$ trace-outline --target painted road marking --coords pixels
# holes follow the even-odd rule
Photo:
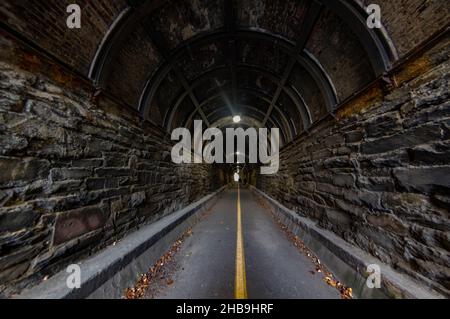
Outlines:
[[[236,261],[235,284],[235,299],[247,299],[247,292],[246,277],[245,264],[244,247],[243,242],[242,225],[242,221],[240,199],[240,189],[238,184],[237,209],[237,234],[236,257]]]

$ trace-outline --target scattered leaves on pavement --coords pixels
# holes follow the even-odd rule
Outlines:
[[[258,204],[270,212],[273,218],[278,225],[285,234],[293,243],[295,247],[312,261],[315,265],[315,272],[323,274],[323,279],[326,283],[332,287],[336,288],[340,293],[342,299],[353,299],[352,288],[347,287],[334,278],[333,274],[325,267],[315,255],[300,239],[300,238],[291,231],[289,229],[274,212],[272,208],[259,196],[255,196]],[[311,273],[315,273],[312,270]]]
[[[184,241],[193,234],[192,227],[198,222],[210,214],[211,210],[210,208],[198,218],[191,227],[186,230],[180,238],[176,240],[169,250],[149,269],[147,273],[140,275],[134,286],[126,289],[124,295],[124,299],[139,299],[145,297],[151,285],[157,283],[160,279],[168,286],[174,285],[174,280],[171,278],[166,278],[170,276],[166,273],[170,271],[170,266],[174,264],[174,258],[176,254],[181,248]]]

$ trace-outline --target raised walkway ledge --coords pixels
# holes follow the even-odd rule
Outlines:
[[[263,192],[257,188],[251,187],[254,193],[268,203],[274,212],[281,220],[284,225],[304,242],[307,247],[313,251],[323,264],[336,275],[339,280],[346,285],[352,288],[355,297],[364,299],[375,298],[432,299],[445,299],[446,297],[438,292],[428,288],[420,284],[410,277],[395,270],[391,267],[347,242],[330,231],[320,228],[310,219],[300,216]],[[381,273],[381,289],[370,289],[366,284],[368,274],[366,273],[367,265],[376,264],[380,267]]]
[[[130,234],[117,243],[78,263],[81,269],[81,289],[71,289],[67,287],[66,280],[69,275],[64,269],[47,280],[21,293],[17,298],[41,299],[90,298],[122,298],[125,288],[133,286],[139,274],[147,272],[149,267],[157,261],[183,233],[187,228],[195,223],[201,212],[207,211],[215,203],[225,186],[182,209],[169,215]],[[252,191],[268,203],[272,210],[291,231],[300,238],[335,275],[342,282],[353,289],[356,298],[377,298],[442,299],[446,297],[418,283],[407,275],[400,273],[356,247],[348,243],[331,232],[320,228],[312,221],[295,213],[257,188],[252,187]],[[371,264],[376,264],[380,266],[381,272],[381,289],[371,289],[366,286],[367,266]]]
[[[194,224],[201,212],[207,211],[215,202],[226,186],[225,186],[176,212],[172,213],[153,223],[145,226],[121,239],[116,245],[107,247],[98,253],[78,263],[81,270],[81,286],[78,290],[68,288],[66,281],[70,274],[64,269],[48,279],[15,297],[19,299],[60,299],[83,298],[122,298],[125,289],[134,285],[138,275],[147,272],[150,266],[156,262],[182,234],[188,227]]]

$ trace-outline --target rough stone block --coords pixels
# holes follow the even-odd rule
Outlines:
[[[128,156],[123,154],[117,153],[109,153],[105,152],[104,155],[104,166],[107,167],[124,167],[128,166],[128,162],[129,160]]]
[[[81,160],[76,160],[72,161],[72,167],[79,168],[96,168],[102,166],[103,162],[103,159],[79,159]]]
[[[46,160],[43,160],[31,158],[24,158],[2,157],[0,155],[0,185],[7,186],[11,186],[19,182],[22,184],[27,181],[31,181],[47,177],[49,170],[50,163]]]
[[[435,145],[424,145],[408,150],[408,154],[410,159],[410,162],[415,165],[443,165],[448,164],[450,157],[450,144],[437,144]]]
[[[424,125],[413,129],[396,134],[392,136],[380,138],[375,140],[369,140],[362,144],[361,149],[362,153],[369,154],[375,154],[393,151],[403,148],[407,148],[435,141],[441,140],[443,136],[442,128],[438,125]]]
[[[381,214],[379,215],[367,215],[366,218],[369,223],[375,226],[377,226],[392,232],[401,236],[407,235],[409,229],[407,225],[394,215],[390,214]]]
[[[364,126],[366,134],[366,138],[370,138],[384,136],[400,131],[403,129],[401,121],[398,112],[390,112],[377,117],[371,118],[366,122]]]
[[[428,193],[435,192],[448,194],[450,190],[450,166],[443,166],[441,167],[427,167],[404,169],[406,168],[394,169],[393,173],[397,181],[402,188],[412,192],[417,191],[424,193]]]
[[[356,131],[352,131],[345,134],[345,143],[349,144],[353,143],[357,143],[362,141],[364,137],[364,134],[362,130],[354,130]]]
[[[133,170],[131,170],[127,168],[97,168],[99,169],[95,169],[95,174],[99,176],[118,177],[125,176],[129,176],[133,174]]]
[[[351,188],[355,186],[356,177],[352,174],[336,174],[332,176],[332,181],[334,185],[341,187]]]
[[[109,216],[109,211],[106,207],[99,205],[95,205],[77,209],[59,214],[56,220],[53,242],[54,245],[58,245],[87,233],[98,229],[104,226]]]
[[[146,199],[146,195],[145,192],[138,192],[132,194],[130,199],[129,206],[130,208],[134,208],[138,207],[144,203]]]
[[[87,179],[86,180],[86,186],[87,190],[96,190],[105,188],[105,183],[106,179],[104,178],[89,178]]]
[[[73,180],[79,180],[83,179],[92,175],[92,171],[88,169],[82,168],[53,168],[50,172],[50,178],[52,181]]]
[[[12,232],[16,231],[30,227],[38,220],[39,214],[35,211],[31,205],[27,204],[9,208],[4,208],[0,209],[0,233],[7,232]]]
[[[11,153],[11,151],[20,151],[25,149],[29,146],[27,139],[19,136],[13,135],[0,134],[0,155],[7,155]]]

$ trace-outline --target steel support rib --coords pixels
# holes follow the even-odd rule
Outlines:
[[[265,113],[258,109],[249,105],[241,104],[236,105],[244,109],[248,109],[256,113],[258,113],[262,118],[265,114]],[[282,127],[278,121],[274,119],[270,118],[268,120],[274,128],[282,128]],[[220,107],[212,112],[206,115],[210,118],[217,113],[224,109],[226,107]],[[286,140],[286,135],[284,129],[281,129],[282,144],[286,143],[287,139]],[[256,120],[261,123],[263,123],[258,119],[254,119]],[[253,114],[252,116],[248,117],[254,118]],[[185,127],[188,127],[187,123],[186,125],[185,123]]]
[[[230,39],[228,43],[228,53],[229,57],[232,88],[232,100],[233,106],[227,105],[230,110],[232,116],[234,114],[234,109],[232,107],[237,104],[237,85],[236,62],[236,43],[235,39]],[[225,0],[224,3],[225,6],[224,11],[224,16],[225,26],[229,34],[232,35],[235,30],[235,20],[233,4],[233,0]]]
[[[285,129],[289,134],[283,133],[286,138],[286,142],[288,139],[288,135],[291,140],[294,136],[294,129],[291,125],[286,116],[276,105],[274,110],[278,112],[285,126],[277,126],[281,128],[284,133]],[[264,92],[254,89],[245,88],[237,91],[242,91],[253,95],[269,104],[271,101],[271,97]],[[221,92],[217,94],[212,96],[208,98],[201,103],[202,107],[216,99],[222,96]],[[195,115],[195,112],[192,112],[186,121],[186,125],[184,126],[188,126],[191,124],[193,116]],[[281,124],[277,121],[278,125]]]
[[[111,25],[100,44],[91,64],[89,76],[97,86],[102,87],[105,75],[115,56],[120,49],[122,44],[142,19],[167,3],[167,0],[144,1],[140,0],[128,0],[129,7],[122,12]],[[363,44],[370,57],[374,70],[378,74],[389,69],[392,61],[398,60],[395,48],[385,32],[368,29],[365,24],[365,15],[361,7],[343,0],[323,0],[323,5],[330,8],[348,23]],[[329,111],[333,110],[336,100],[329,78],[322,68],[318,70],[316,61],[311,61],[311,57],[307,55],[301,59],[297,58],[298,62],[306,64],[312,64],[314,68],[308,68],[309,72],[313,71],[319,74],[312,74],[317,83],[325,95],[327,102],[327,107]],[[146,108],[153,97],[154,92],[177,59],[176,53],[168,62],[169,67],[163,72],[157,72],[162,76],[148,80],[140,101],[140,110],[142,115],[147,112]],[[224,34],[228,37],[230,32],[213,32],[200,37],[195,37],[195,41],[210,38],[223,38]],[[292,56],[297,55],[289,48],[285,50],[287,41],[281,37],[265,33],[263,37],[270,37],[274,40],[279,39],[283,42],[282,46],[285,51]],[[306,31],[298,41],[299,44],[304,44],[307,39]],[[314,20],[308,19],[305,28],[309,29],[308,24]],[[187,45],[191,45],[192,41],[187,40]],[[181,46],[181,50],[186,46]],[[236,30],[238,33],[242,31]]]
[[[318,19],[323,5],[313,0],[310,7],[307,12],[305,16],[305,21],[303,22],[302,31],[300,35],[296,40],[296,45],[295,50],[300,53],[303,50]],[[275,105],[278,101],[282,91],[291,74],[296,63],[296,58],[292,55],[288,64],[283,74],[282,78],[274,95],[271,103],[264,119],[263,124],[264,126],[268,119]],[[312,123],[310,112],[309,113],[309,122],[304,122],[304,129],[307,130]],[[301,115],[304,117],[304,114]]]
[[[127,0],[128,5],[129,6],[122,11],[111,25],[103,38],[91,63],[89,74],[89,78],[94,81],[95,86],[104,87],[105,77],[108,73],[106,69],[111,63],[114,58],[121,48],[123,43],[137,27],[142,18],[150,14],[155,10],[159,8],[167,2],[167,0],[141,1],[142,0]]]
[[[195,111],[199,113],[201,116],[206,125],[208,126],[210,125],[209,121],[204,113],[201,108],[201,106],[192,89],[188,82],[182,73],[177,69],[176,71],[175,71],[182,84],[184,89],[187,91],[190,98],[195,107]],[[168,132],[170,133],[170,129]]]
[[[156,0],[152,1],[132,0],[127,1],[129,6],[121,13],[111,25],[99,46],[91,64],[89,77],[97,83],[101,83],[108,63],[112,61],[114,56],[118,51],[125,40],[140,22],[142,18],[150,14],[168,2],[168,0]],[[398,56],[395,48],[387,34],[373,30],[367,28],[364,20],[365,16],[360,7],[356,4],[350,3],[345,0],[321,0],[324,6],[328,7],[336,13],[348,23],[357,34],[360,41],[364,43],[367,51],[372,56],[371,61],[377,65],[381,58],[381,62],[385,66],[381,68],[374,67],[380,71],[389,69],[391,62],[397,60]]]
[[[249,71],[255,71],[269,79],[286,93],[295,105],[297,110],[301,115],[304,127],[308,127],[312,121],[311,113],[307,105],[303,99],[292,87],[284,85],[280,85],[281,81],[277,76],[267,69],[254,65],[239,63],[235,68],[242,69],[246,69]],[[226,70],[226,67],[221,66],[208,70],[193,80],[190,86],[191,90],[202,83],[203,81],[214,73]],[[178,98],[171,110],[169,116],[166,116],[164,124],[166,128],[170,128],[172,125],[173,118],[182,102],[187,95],[184,91]],[[232,93],[237,91],[232,89]],[[277,105],[273,105],[274,108]]]
[[[243,109],[247,109],[261,116],[261,119],[255,119],[262,123],[263,116],[266,114],[257,108],[249,105],[243,104],[239,104],[237,105]],[[211,112],[212,113],[207,114],[208,118],[218,113],[223,110],[227,106],[222,106]],[[270,118],[268,121],[275,127],[279,127],[279,125],[277,126],[274,121],[274,120]],[[249,116],[252,117],[254,116]]]
[[[201,115],[204,122],[209,126],[209,122],[207,118],[201,109],[200,104],[187,80],[177,65],[173,65],[171,69],[175,74],[182,85],[185,91],[190,98],[194,106],[196,111]],[[169,60],[169,50],[165,48],[162,44],[157,41],[153,41],[154,37],[151,31],[147,30],[147,34],[150,40],[157,50],[163,56],[165,60]],[[168,132],[170,133],[170,129]]]
[[[356,35],[364,47],[370,59],[371,63],[376,75],[380,75],[389,70],[392,66],[392,61],[398,58],[395,48],[391,45],[389,45],[390,41],[388,39],[384,39],[384,35],[377,32],[376,29],[371,29],[367,27],[366,18],[367,14],[365,14],[357,4],[353,5],[350,1],[336,0],[322,0],[326,6],[327,6],[349,25],[349,26]]]
[[[308,106],[304,102],[301,96],[298,96],[296,92],[290,87],[285,85],[287,81],[282,82],[284,80],[278,78],[265,68],[260,67],[252,65],[244,64],[239,64],[239,68],[249,69],[249,71],[254,70],[271,80],[273,82],[277,84],[280,91],[279,95],[284,91],[288,95],[295,105],[297,110],[300,114],[302,118],[304,128],[311,126],[312,120],[311,113]],[[270,113],[273,109],[275,104],[269,106]],[[263,125],[264,125],[268,118],[267,113]],[[273,104],[273,98],[271,102]]]
[[[308,71],[317,82],[317,84],[321,90],[327,92],[324,96],[329,110],[333,109],[337,102],[334,89],[332,85],[329,81],[329,77],[325,76],[323,68],[317,66],[317,61],[307,61],[311,59],[303,53],[299,55],[292,44],[286,40],[276,36],[265,33],[245,30],[236,30],[232,37],[235,39],[252,39],[271,43],[277,41],[279,48],[289,55],[295,58],[298,63]],[[173,54],[171,60],[152,77],[148,80],[141,97],[140,108],[141,114],[146,115],[148,107],[157,89],[162,81],[167,75],[175,64],[175,61],[184,54],[184,50],[188,45],[190,47],[203,45],[211,41],[216,41],[220,40],[225,41],[231,37],[228,33],[218,31],[213,33],[196,37],[176,50]],[[166,123],[171,122],[168,119]]]
[[[277,84],[278,96],[279,96],[283,90],[289,97],[292,100],[298,111],[301,115],[303,123],[303,127],[306,128],[312,123],[312,116],[308,106],[302,97],[298,93],[297,91],[286,85],[287,77],[284,82],[270,71],[264,68],[254,65],[240,63],[235,65],[235,68],[244,68],[250,71],[256,71]],[[204,81],[207,76],[219,71],[226,70],[226,67],[217,67],[205,72],[190,83],[190,90],[182,93],[172,108],[169,116],[165,116],[164,125],[167,129],[172,126],[172,122],[178,108],[181,104],[183,100],[187,95],[189,91],[191,91],[203,81]],[[233,86],[232,89],[232,94],[236,96],[237,87]],[[269,116],[276,103],[271,106],[271,110],[268,112]],[[229,101],[226,96],[224,97],[228,106]],[[268,116],[266,117],[263,123],[267,122]]]

